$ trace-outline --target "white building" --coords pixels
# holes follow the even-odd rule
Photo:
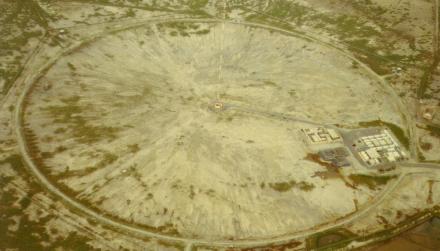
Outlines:
[[[305,136],[306,139],[309,144],[326,144],[338,142],[342,141],[342,139],[338,132],[335,130],[322,127],[319,127],[315,128],[307,128],[301,129],[301,131]]]
[[[384,129],[378,134],[360,137],[358,140],[358,149],[359,149],[358,153],[360,157],[367,165],[371,166],[375,166],[381,164],[385,164],[394,162],[402,160],[406,157],[406,153],[402,150],[399,143],[388,129]]]

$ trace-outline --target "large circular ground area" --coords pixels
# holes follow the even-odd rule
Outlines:
[[[376,191],[348,186],[343,179],[335,178],[326,179],[316,174],[325,171],[325,167],[304,158],[311,152],[299,133],[301,128],[327,124],[354,126],[359,122],[380,119],[399,122],[399,117],[386,100],[386,94],[363,68],[341,52],[324,44],[289,33],[255,25],[217,22],[180,22],[155,23],[109,34],[86,44],[60,58],[32,88],[26,99],[23,118],[27,143],[33,159],[44,174],[69,195],[103,214],[162,233],[210,240],[268,238],[308,229],[334,220],[351,213],[374,197]]]

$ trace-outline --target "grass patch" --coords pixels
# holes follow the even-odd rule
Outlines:
[[[164,246],[167,249],[176,250],[180,250],[182,251],[186,248],[180,243],[171,242],[160,240],[159,241],[158,239],[157,244],[163,248]]]
[[[426,126],[426,130],[428,130],[431,136],[435,137],[440,138],[440,126],[436,126],[428,125]]]
[[[296,181],[293,180],[285,182],[269,183],[269,185],[272,189],[277,191],[280,192],[285,192],[291,190],[295,185],[296,187]]]
[[[391,179],[395,179],[397,177],[396,175],[384,176],[377,176],[361,174],[352,174],[348,176],[349,178],[354,184],[356,186],[362,185],[367,187],[372,190],[376,189],[378,186],[382,186],[388,183]]]
[[[0,25],[0,31],[3,36],[0,42],[0,57],[11,55],[18,53],[18,56],[14,60],[10,60],[3,58],[2,62],[3,64],[2,69],[0,69],[0,76],[5,82],[3,87],[0,91],[1,93],[6,94],[23,70],[23,65],[25,62],[26,55],[30,53],[31,49],[25,47],[29,44],[29,40],[43,37],[44,31],[48,26],[48,20],[52,20],[52,18],[40,5],[38,1],[32,0],[18,0],[14,1],[8,1],[1,4],[1,9],[4,15],[2,19],[2,25]]]
[[[298,186],[299,189],[305,191],[310,191],[314,189],[315,188],[314,184],[303,181],[299,183]]]
[[[422,78],[421,78],[419,86],[417,90],[417,96],[419,99],[422,98],[429,98],[429,97],[426,93],[433,80],[433,75],[436,70],[438,65],[439,65],[440,60],[440,56],[436,56],[433,61],[431,65],[427,66],[424,71]]]
[[[294,180],[289,180],[291,181],[282,182],[268,183],[269,187],[276,191],[281,192],[286,192],[290,190],[295,187],[299,188],[301,190],[306,191],[310,191],[314,189],[314,184],[303,181],[299,182],[299,183]]]
[[[203,28],[198,24],[193,23],[177,22],[167,22],[165,23],[161,23],[157,24],[159,31],[164,31],[168,32],[169,35],[174,36],[182,36],[186,37],[192,35],[205,35],[209,33],[211,29],[207,28]]]
[[[309,8],[306,7],[297,3],[290,1],[282,0],[278,0],[272,2],[266,11],[265,14],[277,18],[290,20],[301,21],[304,16],[308,13]]]
[[[115,154],[109,153],[107,152],[103,154],[102,158],[95,166],[91,166],[83,168],[83,169],[71,171],[69,167],[66,167],[65,171],[61,173],[60,174],[57,178],[61,178],[64,179],[72,177],[79,176],[80,177],[85,176],[105,167],[115,162],[118,158]]]
[[[118,128],[100,125],[92,125],[86,120],[82,114],[87,108],[79,103],[81,97],[77,96],[73,96],[69,98],[61,99],[62,105],[53,106],[49,106],[41,109],[47,112],[53,119],[53,123],[60,123],[69,125],[68,130],[73,136],[77,142],[85,144],[89,144],[105,139],[112,140],[116,139],[116,134],[120,129]]]
[[[191,9],[193,9],[197,10],[204,7],[208,4],[209,1],[207,0],[190,0],[188,4]]]
[[[139,145],[137,144],[130,144],[132,145],[127,145],[129,152],[134,153],[138,152],[140,149]]]
[[[33,195],[42,191],[32,181],[28,181],[24,184],[28,193],[23,196],[14,188],[12,188],[7,184],[15,178],[11,177],[5,177],[0,174],[0,184],[5,188],[0,198],[0,213],[3,217],[0,217],[0,247],[6,250],[30,250],[34,251],[53,250],[72,250],[97,250],[87,243],[92,239],[74,232],[70,232],[67,237],[59,237],[55,239],[50,238],[51,234],[59,231],[47,224],[54,218],[50,213],[42,218],[37,211],[38,220],[32,219],[25,213],[27,208],[33,203]],[[20,172],[24,166],[20,155],[12,155],[0,161],[0,164],[10,164],[15,171]]]
[[[306,244],[307,246],[307,250],[337,250],[349,244],[354,239],[358,238],[358,236],[346,229],[340,228],[336,228],[338,229],[333,229],[315,234],[308,239]]]
[[[15,154],[7,157],[7,158],[0,161],[0,165],[5,164],[10,164],[13,169],[15,170],[15,169],[23,167],[23,164],[21,156],[17,154]]]

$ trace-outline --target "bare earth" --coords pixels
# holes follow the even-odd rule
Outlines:
[[[324,180],[313,175],[326,168],[304,159],[309,151],[299,134],[300,128],[321,124],[339,123],[353,126],[359,121],[368,121],[380,118],[400,123],[400,119],[392,104],[386,104],[387,95],[361,67],[353,67],[353,61],[337,50],[316,42],[311,42],[298,36],[260,27],[230,23],[177,23],[170,22],[146,26],[109,35],[90,44],[85,45],[59,60],[38,83],[29,96],[25,119],[29,129],[35,133],[40,151],[49,158],[45,161],[47,172],[75,192],[77,198],[88,201],[101,210],[128,221],[155,227],[169,226],[185,236],[213,239],[269,237],[311,228],[353,212],[355,208],[354,200],[361,204],[372,198],[376,192],[365,189],[354,190],[339,179]],[[222,102],[224,109],[217,111],[211,106],[216,102]],[[312,121],[312,125],[295,120]],[[357,112],[367,105],[363,113]]]

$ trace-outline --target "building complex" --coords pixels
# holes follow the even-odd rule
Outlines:
[[[386,128],[375,128],[357,129],[341,134],[335,129],[320,127],[314,128],[303,128],[301,131],[307,142],[319,155],[322,160],[331,163],[337,167],[350,166],[349,156],[351,155],[349,149],[350,149],[353,157],[357,158],[361,163],[369,167],[374,167],[381,168],[389,166],[394,163],[406,159],[407,155],[401,146],[399,142],[394,136],[390,130]],[[324,148],[320,145],[330,145]]]
[[[395,162],[400,161],[406,158],[406,154],[398,142],[391,133],[388,129],[381,129],[378,133],[370,135],[360,137],[357,141],[355,147],[357,153],[364,163],[370,166],[376,166]]]
[[[327,144],[332,143],[339,142],[343,141],[340,135],[336,130],[322,127],[318,127],[314,128],[305,128],[300,130],[304,133],[309,144]]]

